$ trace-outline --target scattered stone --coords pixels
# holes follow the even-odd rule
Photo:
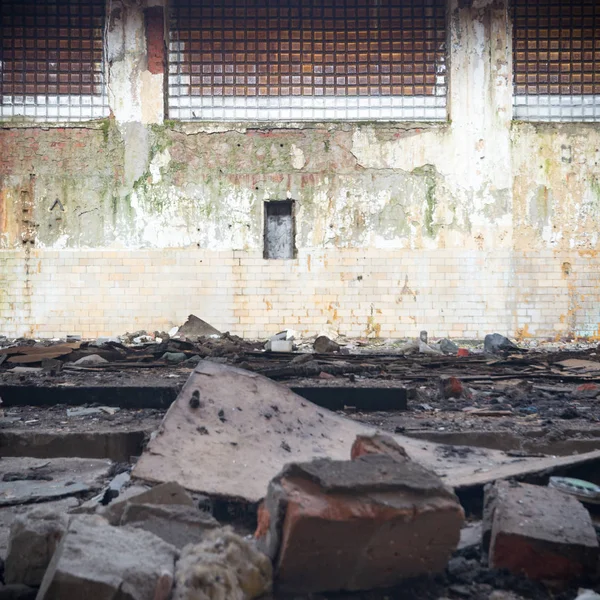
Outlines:
[[[470,354],[468,349],[464,348],[459,348],[457,355],[459,357],[466,357]]]
[[[178,364],[186,360],[188,356],[184,353],[176,352],[166,352],[161,356],[161,360],[165,360],[167,362],[171,364]]]
[[[184,364],[194,367],[202,360],[202,357],[198,355],[194,355],[186,360]]]
[[[372,435],[358,435],[351,448],[351,459],[354,460],[362,456],[374,454],[382,454],[387,455],[399,461],[403,461],[409,458],[404,448],[397,443],[392,437],[380,434]]]
[[[445,399],[454,398],[459,398],[463,396],[464,392],[463,384],[458,378],[451,376],[441,376],[438,382],[438,385],[441,396]]]
[[[128,525],[146,530],[156,535],[168,543],[180,549],[189,544],[196,544],[202,541],[208,531],[219,527],[218,521],[208,513],[203,512],[194,507],[183,505],[171,505],[137,504],[128,503],[121,519],[121,525]]]
[[[44,577],[38,595],[38,600],[64,600],[68,598],[88,598],[96,600],[167,600],[171,594],[175,563],[178,554],[177,549],[154,535],[141,529],[112,527],[102,518],[95,516],[82,516],[74,518],[56,550]]]
[[[106,364],[109,362],[107,360],[97,354],[90,354],[92,355],[85,356],[74,362],[73,365],[78,366],[92,366]]]
[[[40,585],[55,550],[68,527],[69,519],[66,514],[42,508],[37,508],[24,515],[20,515],[15,518],[11,527],[7,556],[5,562],[5,581],[9,584],[22,584],[35,587]]]
[[[316,353],[322,354],[335,352],[339,352],[341,346],[326,336],[322,335],[322,336],[317,337],[313,345],[313,347]]]
[[[133,493],[122,495],[121,499],[108,505],[101,513],[112,525],[118,525],[128,504],[182,505],[187,506],[194,506],[194,502],[191,496],[180,484],[173,482],[167,482],[139,492],[139,488]]]
[[[88,408],[81,408],[67,409],[66,413],[69,418],[89,416],[102,413],[103,412],[101,408],[90,407]]]
[[[191,409],[196,409],[200,407],[200,394],[199,390],[194,390],[194,391],[189,401],[189,405]]]
[[[290,362],[290,364],[299,365],[305,364],[311,362],[313,359],[312,354],[306,353],[304,354],[300,354],[294,357]]]
[[[571,406],[567,406],[558,416],[560,418],[566,420],[570,420],[574,419],[579,418],[580,414],[576,407]]]
[[[506,569],[516,574],[524,575],[533,580],[567,580],[595,572],[599,551],[597,537],[589,514],[582,504],[572,497],[552,488],[502,481],[495,484],[495,488],[487,491],[486,505],[487,519],[491,513],[492,526],[489,559],[490,568]]]
[[[272,566],[270,560],[255,548],[253,544],[237,535],[229,527],[209,532],[203,542],[185,547],[177,564],[173,600],[252,600],[270,592],[272,585]]]
[[[190,314],[186,322],[173,335],[183,336],[189,339],[198,339],[196,338],[215,336],[220,337],[222,333],[206,322],[192,314]],[[168,335],[172,335],[170,331]]]
[[[399,460],[386,454],[368,454],[351,461],[315,460],[309,463],[289,464],[271,481],[266,498],[260,509],[256,535],[260,549],[276,562],[277,577],[282,589],[299,593],[339,590],[358,590],[392,586],[404,579],[443,571],[451,554],[458,542],[464,513],[456,497],[435,474],[409,460]]]
[[[494,353],[504,351],[516,351],[514,350],[523,351],[506,337],[497,333],[486,335],[484,339],[484,351],[487,353]]]
[[[448,339],[444,338],[438,342],[439,349],[445,354],[449,354],[454,355],[458,354],[459,348],[455,343]]]
[[[425,330],[420,331],[419,340],[425,344],[428,344],[428,332]]]
[[[43,372],[43,369],[40,367],[28,367],[16,366],[6,372],[18,374],[39,374]]]
[[[327,372],[323,371],[321,371],[318,377],[321,379],[335,379],[335,376]]]

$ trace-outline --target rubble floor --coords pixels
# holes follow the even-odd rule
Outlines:
[[[261,373],[293,388],[311,385],[405,387],[408,391],[407,410],[373,412],[347,405],[339,414],[389,432],[446,444],[448,454],[477,452],[477,446],[503,450],[512,456],[551,455],[568,455],[600,449],[600,353],[591,348],[546,352],[531,351],[526,354],[493,357],[476,354],[463,358],[443,356],[402,356],[388,351],[347,355],[312,355],[310,362],[290,367],[290,361],[295,355],[274,355],[251,351],[237,354],[218,360]],[[145,388],[150,398],[156,388],[169,388],[176,396],[194,368],[189,365],[157,365],[138,368],[110,363],[109,367],[59,371],[55,374],[44,372],[10,372],[6,364],[0,367],[0,396],[5,400],[0,417],[0,439],[4,433],[101,434],[108,431],[151,433],[157,428],[166,410],[149,401],[148,406],[127,407],[120,396],[105,405],[120,408],[115,412],[96,411],[78,416],[67,416],[73,405],[32,406],[28,404],[26,392],[16,403],[3,398],[2,388],[73,390],[81,388]],[[399,590],[353,594],[313,596],[313,600],[352,598],[356,600],[377,600],[400,598],[428,599],[453,598],[504,600],[523,598],[575,598],[577,590],[550,590],[532,582],[480,567],[480,547],[471,545],[457,551],[445,575],[432,579],[408,582]],[[25,507],[0,507],[0,554],[4,553],[7,534],[12,516]],[[458,377],[462,390],[458,397],[446,397],[440,386],[440,377]],[[105,403],[90,401],[86,394],[80,394],[78,408],[98,408]],[[600,485],[600,470],[587,472],[588,479]],[[239,529],[245,534],[252,529],[246,521]],[[599,510],[590,511],[595,522],[600,523]],[[600,592],[600,584],[591,581],[588,586]],[[76,501],[72,498],[62,504],[71,506]]]

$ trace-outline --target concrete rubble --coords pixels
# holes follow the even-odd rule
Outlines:
[[[413,343],[409,372],[418,376],[429,367],[430,396],[415,385],[410,394],[385,382],[364,388],[374,399],[361,405],[359,378],[376,377],[384,359],[346,355],[347,347],[326,338],[298,355],[253,350],[235,359],[242,369],[226,364],[239,346],[225,334],[191,341],[158,331],[151,341],[140,342],[137,360],[172,362],[172,369],[196,367],[161,422],[159,414],[139,450],[127,453],[125,465],[97,459],[3,457],[0,463],[0,525],[11,525],[0,599],[117,598],[136,600],[309,600],[323,600],[343,592],[348,599],[423,598],[458,600],[542,600],[558,585],[567,590],[561,599],[593,599],[600,590],[597,570],[599,551],[595,512],[586,510],[596,488],[588,482],[566,477],[574,466],[592,478],[600,453],[552,455],[436,442],[403,435],[402,426],[380,431],[380,412],[361,414],[364,406],[377,406],[386,393],[398,396],[393,412],[421,405],[421,418],[431,419],[441,405],[458,408],[454,412],[492,421],[512,414],[508,402],[530,408],[532,395],[551,389],[511,375],[490,386],[500,399],[483,405],[461,364],[476,364],[483,372],[499,363],[524,364],[516,349],[500,340],[502,356],[457,355],[462,348],[447,339],[436,342],[423,335]],[[564,357],[547,368],[570,373],[578,384],[561,388],[568,401],[596,402],[595,361]],[[91,403],[88,407],[60,408],[60,424],[104,418],[117,419],[128,410]],[[315,404],[297,394],[277,381],[306,370],[318,383]],[[93,347],[109,362],[80,368],[103,369],[133,352],[112,341]],[[345,395],[344,411],[330,412],[319,394],[331,397]],[[65,365],[81,359],[81,347],[59,347]],[[20,350],[6,356],[33,362],[40,350]],[[286,329],[270,343],[290,342],[294,332]],[[180,352],[176,362],[164,354]],[[133,339],[146,339],[144,333],[135,332]]]

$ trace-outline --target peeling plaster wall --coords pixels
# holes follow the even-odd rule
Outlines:
[[[443,124],[365,123],[194,124],[164,121],[164,75],[145,28],[149,10],[163,3],[111,0],[107,33],[109,96],[114,117],[104,122],[62,127],[3,123],[0,141],[0,335],[114,334],[140,328],[163,329],[179,323],[192,311],[222,329],[252,337],[266,336],[288,325],[307,334],[330,330],[348,335],[404,337],[426,328],[433,336],[478,337],[493,330],[520,336],[600,335],[598,236],[600,221],[600,127],[591,124],[539,125],[511,123],[511,29],[505,2],[498,0],[451,1],[449,8],[449,121]],[[288,198],[296,200],[296,260],[263,260],[263,201]]]

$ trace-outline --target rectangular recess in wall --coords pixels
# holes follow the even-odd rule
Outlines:
[[[513,34],[514,118],[532,121],[600,121],[600,0],[513,0],[512,8],[514,29]]]
[[[264,227],[264,258],[269,259],[291,259],[295,257],[295,235],[294,200],[277,200],[275,201],[269,201],[264,203],[265,226]]]
[[[109,116],[109,111],[104,81],[104,40],[105,0],[0,0],[0,118],[22,117],[39,121],[80,121]]]
[[[174,119],[197,120],[326,120],[330,119],[446,120],[446,0],[302,0],[277,0],[172,0],[171,5],[169,35],[169,116]]]

